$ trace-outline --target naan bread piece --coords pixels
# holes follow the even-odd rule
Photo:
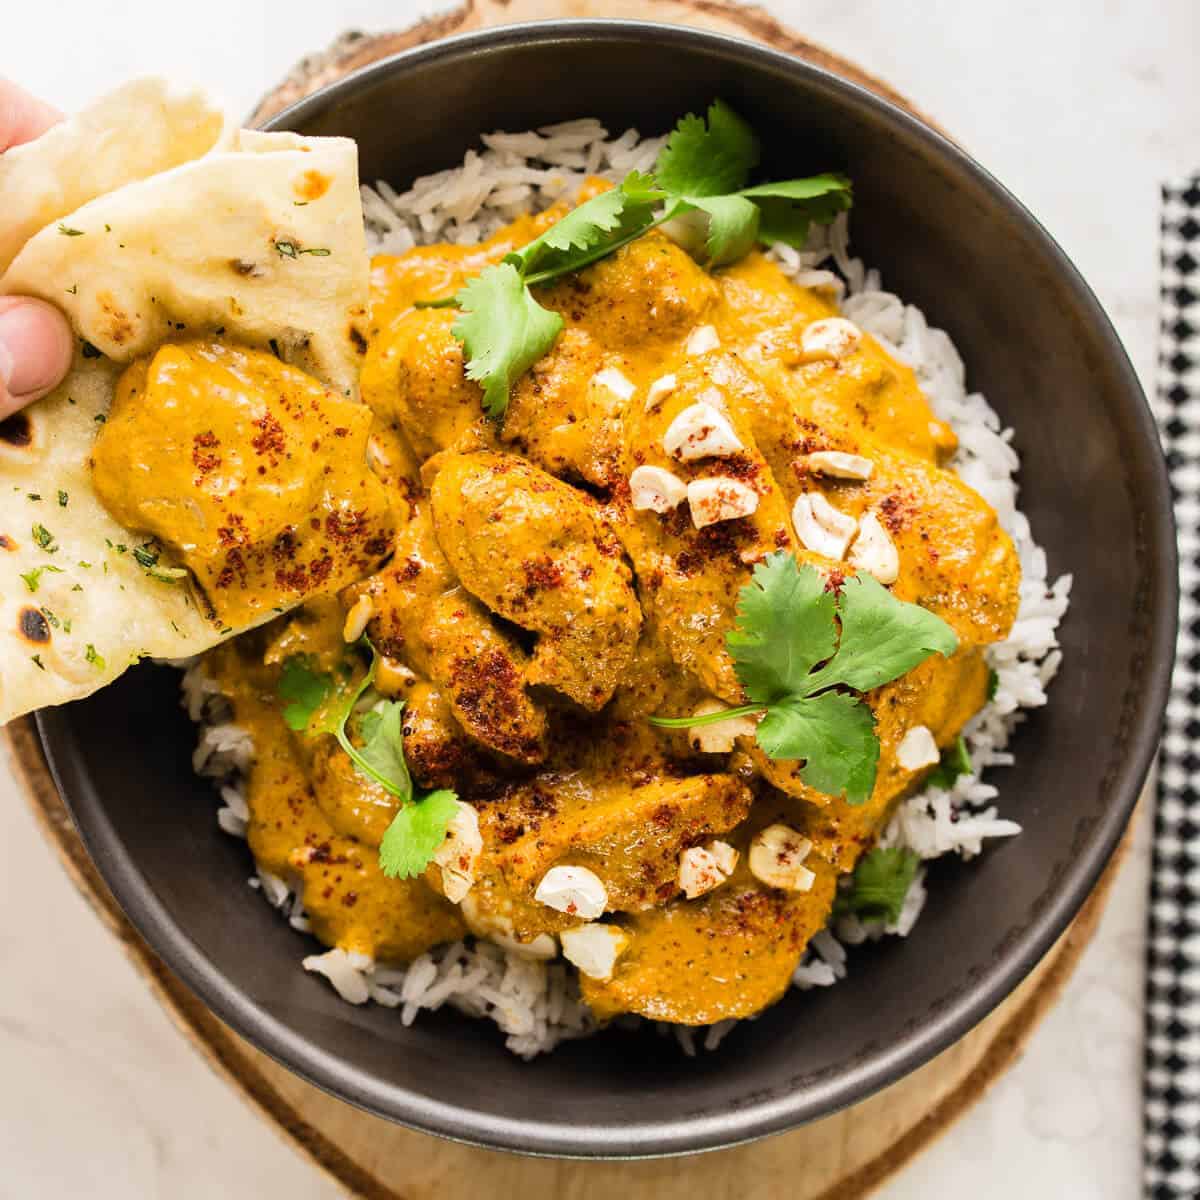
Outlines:
[[[99,196],[197,158],[230,142],[235,133],[222,108],[200,90],[180,89],[160,78],[145,78],[124,84],[32,142],[9,150],[0,157],[0,273],[6,269],[27,240],[39,230]]]
[[[148,353],[169,338],[209,334],[221,329],[229,339],[265,349],[275,340],[285,359],[348,395],[354,393],[359,366],[350,327],[366,310],[368,267],[357,177],[357,150],[352,140],[248,132],[239,134],[232,151],[218,152],[100,197],[34,235],[0,279],[0,294],[36,295],[61,307],[81,335],[106,357],[123,363]]]
[[[114,679],[142,656],[177,658],[202,651],[275,613],[231,627],[215,616],[161,549],[110,516],[93,486],[89,456],[126,364],[144,360],[166,343],[216,339],[233,346],[270,350],[329,387],[332,402],[356,402],[357,356],[350,330],[366,313],[368,268],[358,189],[356,148],[350,140],[255,133],[235,136],[228,147],[100,196],[34,235],[0,279],[0,292],[41,296],[65,310],[81,342],[72,371],[56,392],[0,425],[0,723],[36,708],[85,696]],[[363,462],[359,494],[377,484]],[[330,589],[348,581],[333,576],[321,581]],[[22,193],[19,176],[7,182]]]

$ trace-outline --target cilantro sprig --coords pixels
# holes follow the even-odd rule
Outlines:
[[[800,566],[789,551],[777,551],[756,566],[751,581],[740,590],[736,627],[725,636],[736,673],[750,703],[699,717],[650,718],[652,724],[668,728],[689,728],[762,713],[756,732],[757,745],[772,759],[803,759],[799,774],[804,783],[827,795],[845,795],[850,805],[866,802],[874,787],[880,749],[872,713],[858,695],[898,678],[935,652],[948,656],[958,648],[955,633],[941,618],[917,605],[898,600],[865,571],[845,581],[837,593],[827,590],[824,577],[813,566]]]
[[[371,653],[371,664],[356,686],[335,691],[334,678],[317,670],[309,657],[297,655],[285,661],[276,692],[286,703],[282,714],[290,729],[310,735],[327,734],[334,736],[357,770],[400,801],[399,807],[379,846],[379,865],[385,876],[408,879],[422,873],[446,838],[446,830],[458,807],[456,792],[442,788],[417,796],[404,754],[402,716],[405,702],[380,699],[360,713],[359,704],[375,680],[379,657],[368,638],[361,642]]]
[[[893,926],[899,919],[906,898],[920,864],[919,856],[907,849],[898,847],[886,848],[876,847],[860,859],[850,879],[849,886],[838,893],[834,907],[835,915],[855,915],[868,920],[879,920]]]
[[[705,249],[709,266],[727,265],[748,253],[758,241],[803,246],[812,222],[828,222],[851,204],[851,184],[845,176],[830,173],[784,182],[745,186],[760,159],[761,147],[751,127],[723,101],[715,100],[704,118],[690,113],[680,121],[661,150],[653,175],[631,172],[617,187],[599,194],[572,210],[536,239],[487,268],[451,297],[418,303],[418,307],[455,307],[462,311],[451,332],[465,347],[467,377],[483,386],[485,411],[495,419],[504,414],[514,382],[552,348],[564,325],[560,315],[539,305],[531,290],[607,257],[657,226],[690,213],[702,213],[706,222]]]
[[[719,98],[709,107],[706,121],[692,113],[681,120],[665,145],[655,165],[655,180],[673,197],[672,216],[699,209],[709,217],[705,249],[711,265],[724,265],[744,256],[759,240],[768,244],[779,241],[802,249],[813,221],[826,224],[852,205],[851,181],[844,175],[833,173],[751,187],[746,186],[751,171],[760,164],[761,146],[750,125]]]

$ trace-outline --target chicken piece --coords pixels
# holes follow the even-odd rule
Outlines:
[[[399,426],[419,460],[454,446],[487,446],[495,440],[492,427],[483,414],[481,388],[465,376],[463,346],[450,331],[459,314],[455,310],[423,309],[403,311],[371,342],[362,366],[361,387],[363,398],[382,422]]]
[[[585,270],[562,278],[538,293],[539,302],[566,315],[602,346],[617,351],[648,350],[678,341],[698,325],[704,324],[719,298],[718,284],[684,251],[659,232],[653,231]]]
[[[646,464],[665,468],[686,482],[725,476],[749,485],[757,496],[757,508],[750,515],[697,528],[687,502],[666,513],[633,510],[626,495],[620,498],[621,520],[617,526],[635,567],[643,599],[675,661],[701,681],[708,692],[730,703],[740,703],[744,697],[725,644],[725,635],[733,626],[739,590],[750,580],[753,565],[774,550],[794,547],[786,502],[754,440],[748,413],[762,387],[725,355],[712,353],[703,362],[678,367],[674,392],[651,412],[631,413],[627,423],[626,465],[629,471]],[[677,416],[698,404],[720,407],[742,447],[725,455],[684,462],[664,451],[664,438]]]
[[[501,438],[553,475],[567,479],[582,479],[601,487],[610,486],[617,476],[623,398],[603,383],[604,356],[596,342],[582,329],[572,327],[565,329],[549,352],[515,383],[504,419]]]
[[[414,308],[416,301],[445,298],[460,288],[468,279],[538,235],[565,211],[565,206],[556,206],[539,215],[522,217],[480,245],[444,245],[416,248],[401,256],[381,255],[372,260],[370,326],[361,373],[361,394],[383,425],[401,428],[419,460],[464,440],[490,445],[495,435],[482,413],[481,389],[464,376],[462,346],[449,332],[459,314],[451,310]]]
[[[750,874],[744,851],[729,881],[696,900],[675,899],[663,906],[632,914],[620,923],[630,942],[610,981],[580,975],[582,996],[598,1019],[605,1021],[624,1013],[635,1013],[647,1018],[690,1025],[707,1025],[724,1019],[754,1016],[783,996],[809,939],[825,925],[836,888],[837,873],[818,859],[811,864],[816,878],[808,892],[786,892],[764,886]]]
[[[746,346],[742,359],[773,388],[802,393],[804,416],[823,430],[844,430],[853,435],[864,435],[928,461],[945,462],[958,444],[951,428],[932,414],[911,369],[888,354],[875,338],[865,333],[852,353],[836,358],[814,358],[804,350],[804,330],[815,322],[835,316],[837,311],[831,301],[815,291],[795,286],[774,263],[755,252],[721,273],[722,300],[717,323],[723,335]]]
[[[494,612],[539,636],[528,673],[528,683],[551,686],[585,708],[596,711],[608,701],[634,657],[642,617],[621,546],[590,498],[517,457],[493,452],[447,457],[431,486],[431,499],[437,539],[463,586]]]
[[[423,788],[452,788],[472,795],[495,788],[498,773],[496,763],[486,756],[480,743],[469,737],[455,718],[452,708],[444,693],[427,681],[414,679],[404,692],[406,700],[402,730],[405,759],[414,780]]]
[[[899,574],[891,590],[899,599],[919,603],[949,622],[963,643],[983,645],[1005,638],[1015,617],[1019,593],[1020,566],[1011,538],[1000,526],[993,508],[956,474],[914,454],[896,450],[875,439],[846,432],[846,422],[815,423],[807,414],[808,397],[800,380],[765,389],[743,372],[719,375],[740,411],[747,414],[752,433],[790,505],[802,493],[819,492],[835,510],[857,521],[873,513],[898,554]],[[864,480],[836,478],[809,466],[809,454],[831,450],[850,452],[869,462],[870,476]]]
[[[479,820],[485,846],[480,874],[488,879],[477,900],[485,912],[490,906],[509,916],[515,935],[523,940],[579,924],[579,918],[539,903],[533,895],[548,871],[557,866],[585,867],[599,878],[606,890],[606,911],[638,911],[656,906],[678,893],[679,854],[690,846],[700,844],[739,825],[748,814],[753,797],[749,788],[730,775],[706,775],[660,780],[632,789],[615,774],[600,775],[594,780],[580,772],[544,776],[528,784],[519,785],[483,809]]]
[[[426,506],[397,534],[392,562],[369,580],[348,590],[348,595],[368,597],[374,613],[368,624],[370,636],[381,653],[406,662],[413,670],[435,683],[449,705],[457,724],[472,738],[494,752],[525,763],[539,763],[545,756],[545,713],[526,692],[526,683],[534,682],[528,657],[511,637],[497,629],[481,606],[458,584],[435,537]]]
[[[91,452],[92,483],[109,513],[126,528],[159,540],[165,550],[193,573],[206,605],[226,624],[248,628],[315,595],[326,594],[375,568],[384,556],[395,523],[383,487],[366,466],[365,455],[371,412],[268,353],[212,340],[163,345],[152,357],[135,361],[122,373],[107,421],[101,426]]]

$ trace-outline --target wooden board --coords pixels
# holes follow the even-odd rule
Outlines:
[[[223,1025],[165,967],[128,923],[84,851],[47,771],[32,720],[24,719],[1,731],[12,765],[45,832],[79,890],[118,940],[180,1030],[232,1087],[302,1153],[352,1195],[370,1200],[527,1200],[609,1200],[778,1200],[859,1200],[942,1133],[1012,1064],[1038,1021],[1053,1004],[1096,928],[1123,850],[1119,850],[1072,926],[1034,971],[999,1008],[962,1040],[923,1068],[854,1108],[765,1142],[699,1157],[635,1163],[571,1163],[523,1158],[464,1147],[393,1126],[326,1095],[284,1070]],[[757,39],[841,74],[914,111],[893,89],[780,25],[763,10],[709,0],[480,0],[394,35],[345,35],[326,52],[310,57],[260,103],[253,119],[261,121],[324,83],[389,54],[455,33],[508,22],[567,16],[635,17],[686,24]]]

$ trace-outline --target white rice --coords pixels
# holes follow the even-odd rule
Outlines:
[[[963,730],[974,770],[945,790],[932,786],[901,803],[882,835],[881,845],[906,847],[927,861],[953,852],[967,859],[979,854],[986,840],[1017,835],[1021,826],[999,814],[997,789],[980,778],[987,767],[1009,765],[1008,741],[1027,709],[1040,707],[1061,659],[1055,632],[1068,606],[1071,577],[1048,581],[1046,557],[1017,506],[1019,461],[1008,430],[982,395],[967,392],[964,364],[946,332],[930,327],[920,310],[883,289],[879,273],[849,255],[848,219],[844,213],[832,226],[815,228],[804,251],[777,245],[769,254],[798,285],[828,289],[845,314],[913,369],[934,413],[954,429],[960,446],[950,466],[992,505],[1017,547],[1023,574],[1018,615],[1009,638],[987,650],[987,660],[997,676],[994,698]],[[583,119],[524,133],[485,135],[483,151],[469,151],[460,167],[421,178],[401,194],[382,181],[361,191],[372,252],[398,253],[433,242],[474,243],[520,215],[572,196],[589,174],[618,180],[631,170],[650,171],[664,139],[643,139],[632,129],[612,139],[597,120]],[[435,948],[405,967],[388,966],[338,948],[304,958],[303,968],[324,975],[345,1000],[397,1008],[404,1023],[444,1005],[497,1023],[511,1051],[528,1058],[597,1028],[565,963],[532,961],[488,943],[473,940]],[[220,828],[244,838],[248,817],[243,781],[254,754],[249,735],[230,721],[229,707],[195,666],[183,677],[184,705],[202,729],[194,758],[195,770],[220,781]],[[895,924],[843,916],[814,937],[792,980],[798,989],[831,986],[849,972],[846,945],[911,932],[927,899],[924,867],[920,868]],[[301,898],[289,882],[261,871],[249,882],[299,930],[308,931]],[[704,1030],[658,1024],[689,1055],[715,1048],[738,1022],[724,1020]]]

